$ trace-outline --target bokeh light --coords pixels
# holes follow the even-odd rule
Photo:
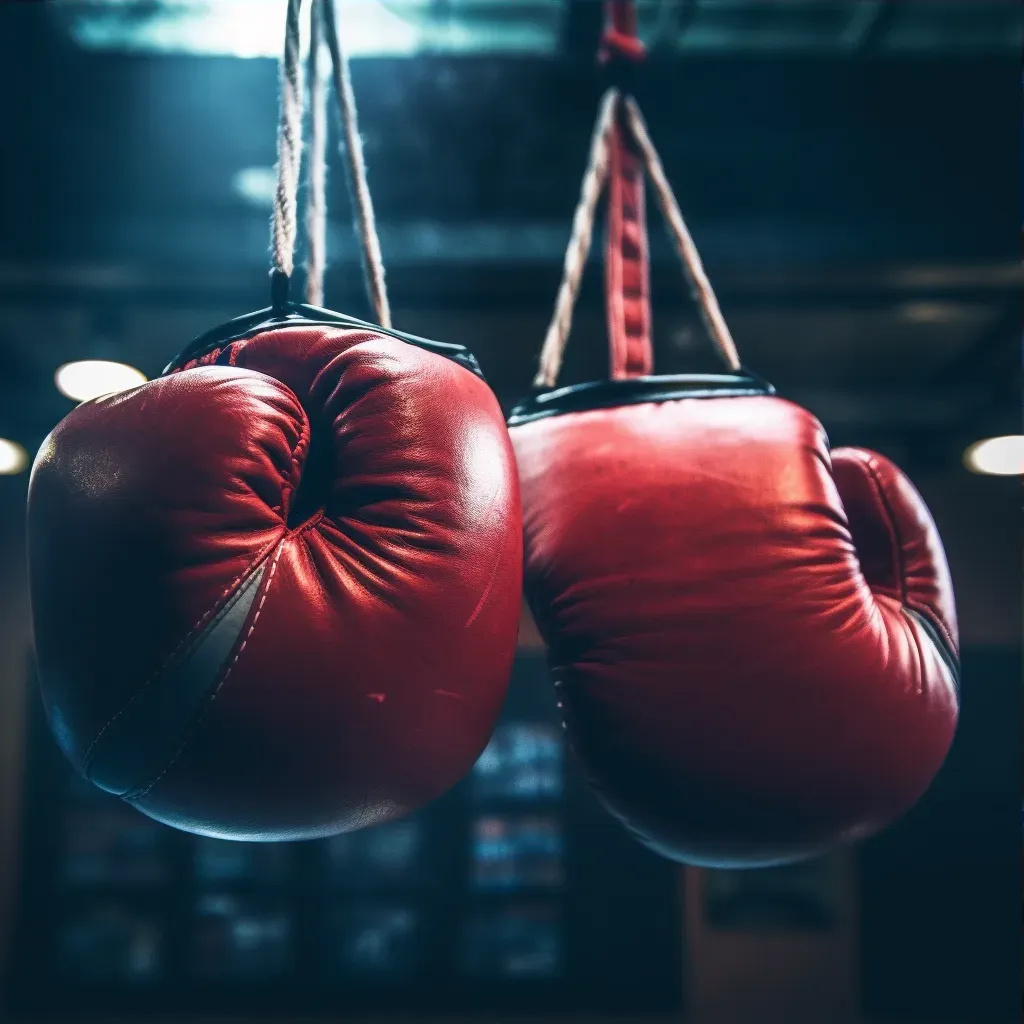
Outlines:
[[[102,396],[130,389],[146,382],[146,376],[133,367],[116,362],[101,360],[84,360],[62,365],[55,373],[55,383],[61,393],[74,401],[83,402]]]
[[[1024,435],[1009,435],[982,440],[972,445],[965,451],[964,462],[967,468],[973,472],[981,475],[1014,476],[1024,474]]]
[[[0,438],[0,475],[17,475],[23,472],[28,468],[29,460],[27,452],[20,444],[11,440]]]

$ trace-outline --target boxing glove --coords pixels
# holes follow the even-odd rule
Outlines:
[[[809,412],[775,396],[771,387],[742,372],[722,375],[634,378],[542,391],[514,411],[510,424],[523,490],[526,594],[548,650],[569,737],[597,794],[642,841],[666,856],[699,865],[738,867],[791,862],[874,832],[903,814],[926,790],[950,748],[958,716],[957,624],[950,578],[939,536],[921,497],[902,473],[883,456],[850,448],[831,452],[823,428]]]
[[[32,612],[39,678],[48,719],[64,753],[93,782],[161,821],[194,833],[257,840],[308,838],[372,825],[416,808],[447,790],[469,769],[486,744],[504,699],[516,643],[521,599],[521,520],[513,456],[499,406],[468,352],[336,317],[265,317],[266,311],[199,341],[160,378],[131,391],[81,404],[42,445],[31,476],[28,518]]]

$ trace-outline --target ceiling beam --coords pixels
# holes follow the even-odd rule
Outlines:
[[[1008,355],[1016,366],[1020,364],[1021,330],[1021,305],[1019,296],[1014,296],[1012,300],[1005,303],[1000,313],[967,352],[939,370],[933,378],[933,385],[945,386],[966,381],[988,380],[993,382],[993,363],[1006,364]],[[1006,374],[998,374],[1002,379]]]
[[[889,308],[906,303],[999,304],[1009,310],[1015,306],[1024,277],[1020,264],[820,267],[814,265],[711,267],[714,288],[728,310],[783,309]],[[204,272],[142,263],[0,263],[0,309],[39,306],[49,310],[107,302],[133,308],[171,304],[201,309],[254,308],[267,302],[265,274],[250,265]],[[474,266],[398,265],[389,267],[389,284],[395,300],[408,307],[473,309],[538,308],[554,298],[559,276],[556,263],[495,264]],[[690,310],[691,304],[677,267],[668,261],[653,268],[652,285],[659,311]],[[334,304],[349,307],[364,300],[362,278],[356,267],[335,263],[328,270],[327,286]],[[1014,312],[1005,312],[998,332],[993,327],[993,346],[1020,328]],[[958,377],[967,367],[950,368],[950,377]],[[585,288],[584,304],[595,299]]]
[[[850,21],[844,33],[842,41],[844,48],[850,51],[868,52],[878,48],[895,15],[895,6],[891,0],[859,0],[852,7]]]

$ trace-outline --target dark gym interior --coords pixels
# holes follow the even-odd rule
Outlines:
[[[24,543],[28,461],[75,403],[54,385],[57,368],[82,360],[114,360],[156,378],[171,355],[211,326],[266,304],[282,8],[279,0],[161,2],[60,0],[0,4],[0,439],[0,641],[0,1020],[516,1020],[984,1024],[1020,1019],[1020,470],[985,470],[966,455],[978,441],[1020,435],[1021,8],[1013,2],[641,0],[637,8],[648,53],[634,90],[746,364],[821,419],[833,445],[862,444],[897,460],[928,502],[945,543],[957,596],[963,657],[962,716],[952,753],[923,801],[882,835],[810,864],[751,872],[682,868],[642,848],[595,802],[561,736],[539,636],[525,608],[512,687],[499,729],[471,775],[446,796],[402,822],[307,844],[235,844],[173,832],[79,781],[60,756],[43,720],[34,678]],[[603,15],[597,0],[340,0],[396,328],[473,348],[505,411],[528,390],[554,301],[603,78],[594,57]],[[649,205],[655,357],[661,373],[708,370],[715,360],[653,200]],[[369,319],[344,176],[335,153],[330,166],[327,304]],[[563,371],[566,384],[604,376],[607,363],[599,247],[595,245]]]

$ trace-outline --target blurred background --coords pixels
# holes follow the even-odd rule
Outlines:
[[[0,4],[0,741],[0,1014],[9,1019],[349,1019],[789,1021],[998,1022],[1020,1019],[1020,389],[1021,7],[1015,2],[640,0],[641,31],[651,50],[635,89],[747,365],[822,418],[833,443],[869,445],[899,461],[928,500],[945,540],[957,591],[965,655],[962,729],[943,773],[922,803],[887,834],[831,859],[791,869],[748,873],[684,871],[639,848],[592,801],[561,743],[538,635],[524,612],[519,660],[504,720],[471,776],[453,793],[408,821],[316,844],[235,845],[173,833],[74,779],[41,726],[32,676],[23,544],[27,463],[49,430],[83,397],[157,375],[171,356],[208,327],[267,304],[266,268],[283,0],[63,0]],[[527,390],[553,301],[601,85],[594,61],[602,10],[597,0],[340,0],[397,328],[473,348],[506,409]],[[657,369],[671,373],[715,365],[655,212],[650,213]],[[368,317],[340,162],[332,177],[328,305]],[[588,274],[562,381],[592,380],[607,371],[599,263]]]

